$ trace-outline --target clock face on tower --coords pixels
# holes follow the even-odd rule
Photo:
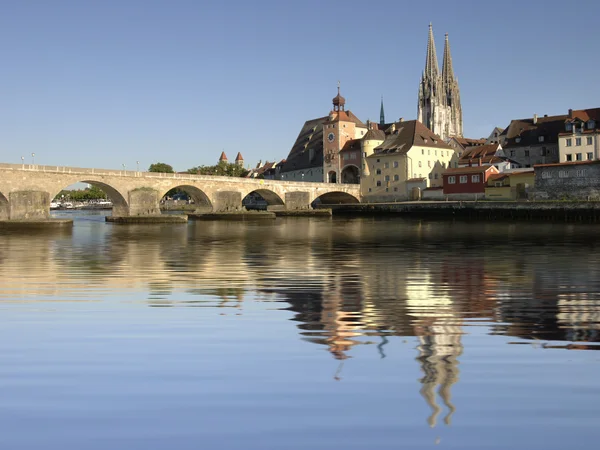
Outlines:
[[[329,142],[333,142],[335,138],[335,136],[333,132],[330,132],[327,137]]]

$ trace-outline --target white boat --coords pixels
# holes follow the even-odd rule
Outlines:
[[[61,204],[57,202],[52,202],[50,203],[50,207],[51,211],[53,209],[59,209],[61,206]]]

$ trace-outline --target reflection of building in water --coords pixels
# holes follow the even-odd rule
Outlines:
[[[462,354],[463,348],[461,340],[462,333],[462,319],[454,304],[453,300],[447,295],[432,281],[429,273],[421,271],[419,277],[414,276],[407,279],[406,287],[408,310],[413,319],[413,325],[420,344],[417,348],[419,352],[417,359],[420,363],[424,375],[421,379],[422,387],[420,392],[432,410],[432,414],[428,419],[429,426],[434,427],[437,423],[437,418],[442,409],[438,404],[435,390],[448,410],[444,422],[449,425],[455,409],[451,397],[451,388],[459,380],[458,357]]]

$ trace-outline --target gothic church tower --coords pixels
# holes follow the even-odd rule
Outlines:
[[[429,30],[425,70],[423,72],[419,88],[418,109],[418,120],[444,140],[453,136],[462,137],[463,133],[462,110],[458,82],[454,75],[449,43],[447,33],[445,37],[445,43],[442,72],[440,74],[432,27],[430,23]]]

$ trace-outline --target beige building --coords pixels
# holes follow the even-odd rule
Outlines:
[[[559,135],[559,162],[586,161],[600,159],[600,150],[599,141],[600,131],[598,126],[600,118],[600,107],[595,109],[577,110],[569,110],[569,114],[567,118],[564,122],[564,129]]]
[[[363,154],[361,185],[361,193],[365,201],[372,202],[400,201],[418,197],[419,192],[429,187],[442,187],[442,174],[447,168],[456,166],[458,161],[458,152],[447,144],[439,137],[417,120],[395,122],[383,132],[379,130],[370,130],[362,140]]]

